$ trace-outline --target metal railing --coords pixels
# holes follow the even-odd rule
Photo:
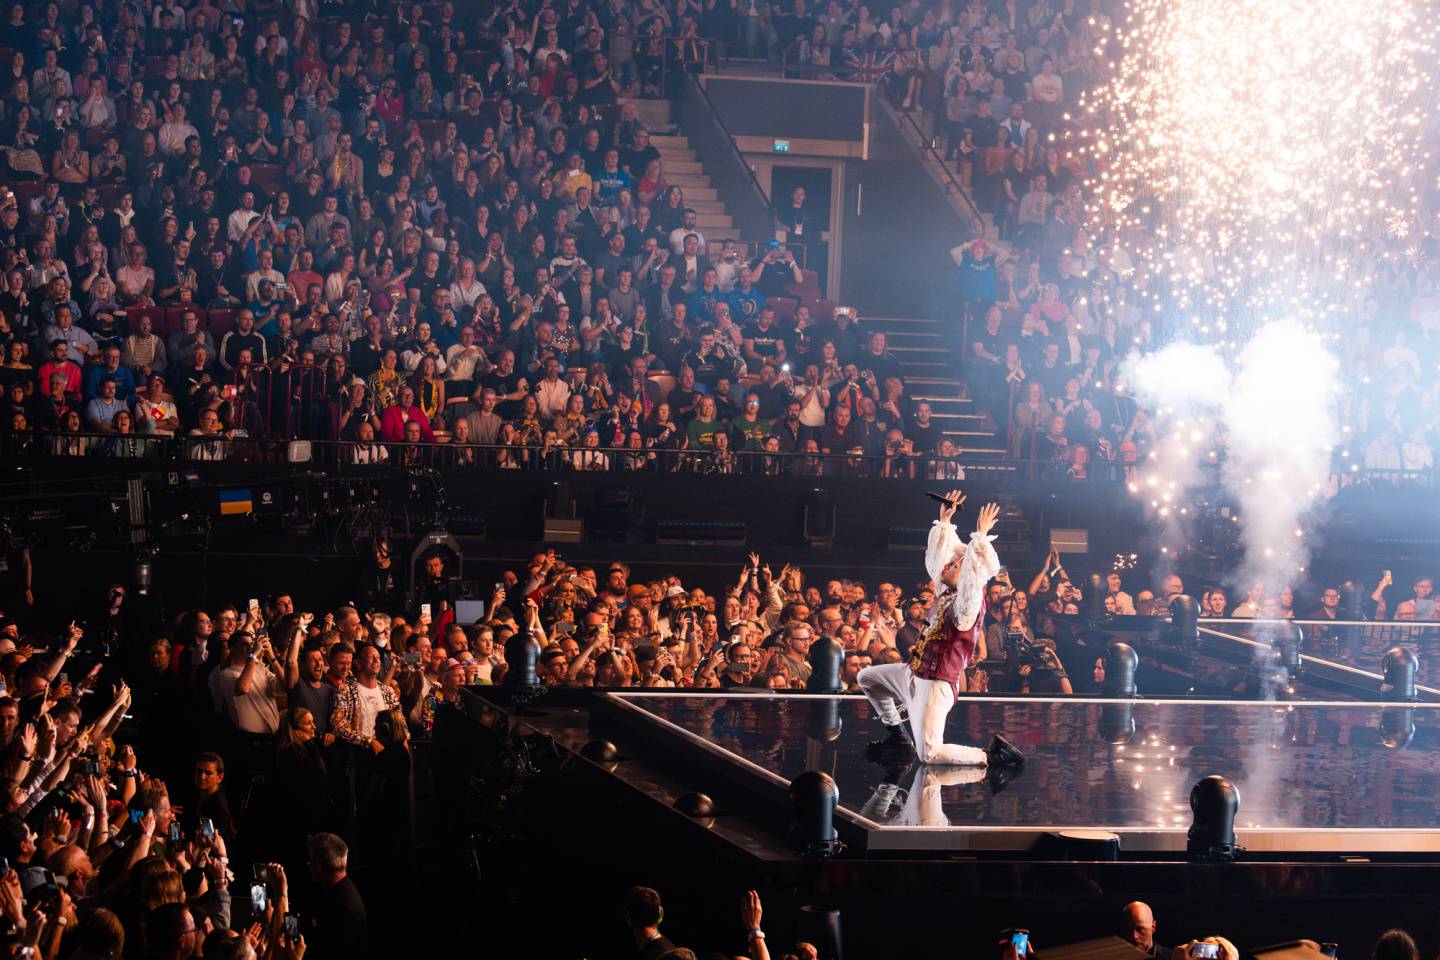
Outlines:
[[[193,431],[178,435],[27,431],[0,435],[0,454],[16,462],[77,458],[130,460],[251,462],[472,469],[551,470],[590,472],[668,472],[715,475],[841,477],[910,480],[958,480],[1000,475],[1011,479],[1117,486],[1126,484],[1137,464],[1120,460],[1092,459],[1079,468],[1071,460],[998,457],[961,448],[951,457],[923,454],[829,451],[684,448],[679,430],[661,444],[649,439],[640,446],[585,446],[555,442],[536,442],[533,429],[511,444],[338,440],[312,436],[256,435],[243,429],[203,435]],[[1365,483],[1429,491],[1440,487],[1440,471],[1363,470],[1334,472],[1331,486]],[[587,424],[605,432],[614,432],[603,425]]]
[[[750,164],[742,155],[703,86],[695,76],[687,76],[683,82],[679,104],[685,131],[713,184],[723,191],[726,208],[744,237],[757,242],[763,237],[773,237],[775,223],[770,200],[759,183]]]
[[[206,434],[195,432],[173,436],[102,433],[30,433],[5,435],[0,451],[14,461],[66,458],[107,458],[119,460],[315,463],[343,466],[392,466],[441,469],[551,470],[589,472],[687,473],[707,475],[841,477],[905,480],[962,480],[968,475],[1006,473],[1028,466],[1050,468],[1057,480],[1065,477],[1066,464],[1056,461],[1032,465],[967,456],[964,451],[952,457],[848,452],[697,449],[649,442],[641,446],[579,446],[555,443],[463,444],[453,442],[351,441],[254,436],[243,430]],[[1089,480],[1107,483],[1118,482],[1120,476],[1096,472]]]
[[[632,62],[637,73],[641,97],[649,96],[662,99],[670,99],[676,95],[685,74],[713,72],[718,68],[720,45],[717,39],[695,36],[665,35],[658,36],[642,35],[633,38]]]
[[[895,111],[902,127],[908,125],[916,138],[921,152],[938,167],[951,193],[958,197],[972,228],[976,230],[978,235],[983,235],[985,228],[983,217],[970,194],[955,174],[947,165],[943,154],[936,148],[933,136],[925,132],[910,113],[905,111]]]

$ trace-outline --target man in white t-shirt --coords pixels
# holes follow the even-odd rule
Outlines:
[[[225,665],[211,674],[209,687],[217,712],[228,719],[237,730],[251,734],[275,734],[279,727],[279,712],[276,700],[276,661],[267,639],[256,641],[250,633],[242,629],[230,639],[230,655]]]
[[[168,398],[165,391],[166,385],[163,377],[157,374],[150,377],[146,392],[137,396],[134,409],[134,420],[137,432],[161,436],[173,436],[180,425],[177,408],[173,401]]]

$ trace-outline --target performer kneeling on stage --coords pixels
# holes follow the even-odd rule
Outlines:
[[[989,534],[1000,511],[994,502],[982,508],[968,548],[959,540],[951,519],[965,499],[956,489],[943,502],[928,539],[924,564],[937,589],[927,629],[912,647],[910,662],[871,666],[858,673],[858,683],[886,727],[888,737],[870,744],[868,752],[875,760],[902,760],[914,752],[922,763],[1000,767],[1023,765],[1024,755],[1001,735],[995,735],[986,749],[943,742],[946,718],[957,697],[983,626],[985,587],[1000,568]],[[900,711],[908,713],[908,728]]]

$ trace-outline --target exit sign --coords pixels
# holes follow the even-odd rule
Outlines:
[[[773,141],[773,151],[777,153],[788,153],[790,150],[790,140],[785,140],[777,139]]]

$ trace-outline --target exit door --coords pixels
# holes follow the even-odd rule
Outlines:
[[[827,167],[776,165],[771,170],[771,200],[779,219],[786,230],[786,237],[802,267],[813,271],[817,274],[822,295],[828,290],[829,237],[834,226],[831,221],[833,170]],[[798,191],[804,191],[799,214],[794,210]]]

